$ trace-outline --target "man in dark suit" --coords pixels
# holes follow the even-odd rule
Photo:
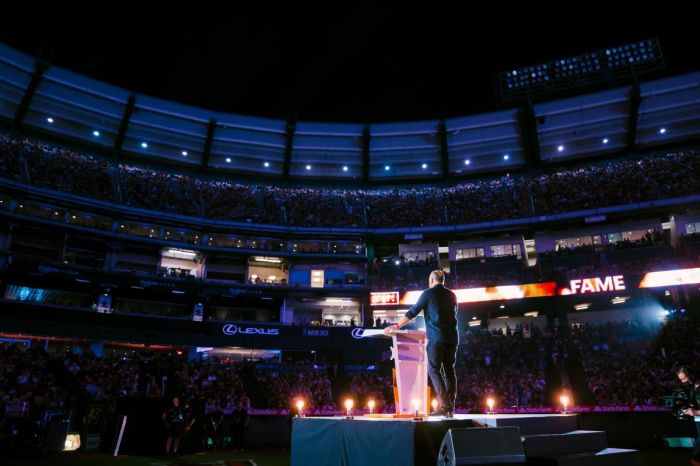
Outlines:
[[[429,288],[423,292],[416,303],[406,313],[397,324],[387,327],[385,334],[389,335],[394,331],[401,328],[420,313],[424,312],[427,334],[427,341],[428,372],[440,405],[435,414],[447,417],[453,417],[455,403],[457,382],[455,368],[456,351],[458,344],[458,336],[456,315],[458,308],[457,297],[452,291],[444,286],[445,276],[443,270],[433,270],[429,277]]]

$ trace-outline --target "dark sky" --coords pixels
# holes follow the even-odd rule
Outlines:
[[[425,1],[419,10],[398,2],[357,1],[338,6],[301,6],[301,1],[290,1],[279,7],[263,0],[223,2],[209,5],[200,0],[182,8],[170,3],[141,2],[134,5],[124,2],[94,10],[95,6],[66,9],[58,2],[48,8],[30,2],[2,20],[0,40],[35,56],[42,44],[53,50],[53,63],[137,92],[223,111],[279,118],[295,115],[302,120],[363,122],[424,119],[462,115],[496,109],[491,81],[493,73],[650,38],[659,37],[670,74],[700,69],[700,34],[696,14],[661,4],[650,6],[640,3],[618,12],[581,3],[559,2],[561,6],[539,11],[514,9],[505,2],[492,2],[493,8],[478,10],[432,7]]]

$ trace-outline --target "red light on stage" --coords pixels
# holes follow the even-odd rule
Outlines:
[[[353,400],[349,398],[345,400],[344,404],[346,411],[346,418],[349,419],[353,419],[353,415],[352,417],[351,412],[354,404]]]
[[[487,405],[488,409],[487,414],[493,414],[494,412],[495,401],[494,398],[489,397],[487,400]]]
[[[369,413],[372,414],[376,404],[374,400],[372,399],[371,398],[368,402]]]
[[[562,406],[562,414],[566,414],[567,412],[568,407],[570,403],[570,399],[568,395],[562,395],[560,398],[560,402]]]
[[[296,402],[296,406],[298,413],[298,417],[304,417],[303,413],[303,409],[305,405],[305,403],[303,399],[298,399]]]

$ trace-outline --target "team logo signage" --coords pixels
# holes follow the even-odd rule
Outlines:
[[[222,331],[225,335],[229,335],[229,336],[238,334],[249,335],[256,335],[254,334],[262,335],[275,336],[279,335],[279,329],[273,328],[266,328],[248,327],[238,326],[234,324],[226,324],[222,327]]]
[[[354,328],[351,333],[352,337],[356,339],[359,339],[363,338],[364,330],[363,328]]]

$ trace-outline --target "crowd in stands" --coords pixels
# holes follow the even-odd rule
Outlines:
[[[324,370],[299,369],[291,371],[256,371],[256,377],[259,385],[267,398],[267,405],[272,408],[287,409],[295,405],[296,400],[303,399],[308,409],[335,409],[335,404],[332,393],[330,379]]]
[[[364,406],[370,399],[375,401],[376,411],[382,410],[386,411],[392,409],[393,405],[392,376],[390,372],[379,370],[381,371],[353,372],[348,372],[348,380],[350,393],[353,398]]]
[[[661,331],[656,327],[633,322],[611,323],[600,326],[581,326],[571,331],[571,347],[579,351],[590,389],[598,405],[636,404],[645,405],[660,405],[662,396],[668,396],[679,385],[674,371],[681,365],[695,367],[700,355],[700,347],[696,335],[697,322],[681,315],[667,322]]]
[[[280,187],[262,184],[246,184],[175,173],[110,162],[25,138],[2,134],[0,138],[0,177],[75,194],[111,201],[116,199],[131,206],[233,221],[300,226],[357,227],[384,227],[462,224],[535,216],[675,197],[700,192],[700,158],[694,150],[641,157],[635,160],[612,160],[577,168],[559,168],[553,174],[504,176],[448,186],[430,186],[405,188],[337,189],[309,187]]]
[[[586,277],[637,274],[658,271],[697,267],[699,261],[670,254],[662,255],[633,255],[622,258],[609,258],[603,253],[589,255],[589,260],[587,264],[559,262],[555,264],[540,264],[540,271],[544,281],[556,281],[567,284],[569,280]]]
[[[546,371],[554,366],[556,373],[566,370],[571,354],[579,355],[589,389],[597,405],[641,404],[657,405],[678,386],[674,368],[682,364],[695,366],[700,357],[700,344],[696,335],[697,321],[680,312],[664,325],[628,321],[593,325],[577,324],[555,329],[519,328],[505,332],[490,331],[476,326],[461,333],[457,359],[458,387],[457,406],[462,409],[482,410],[486,397],[493,396],[500,407],[549,405],[553,402],[545,396],[547,384],[555,384],[557,391],[563,379],[546,379]],[[208,361],[190,361],[169,353],[156,354],[147,350],[136,353],[110,353],[97,357],[88,351],[76,352],[46,352],[39,346],[26,349],[8,344],[0,349],[0,427],[13,417],[38,415],[46,409],[75,409],[97,401],[113,407],[118,397],[138,395],[164,398],[176,392],[185,399],[203,399],[208,409],[230,410],[237,406],[251,407],[251,402],[243,382],[243,374],[249,374],[256,385],[247,385],[258,392],[259,405],[254,407],[288,409],[300,397],[310,409],[338,409],[338,398],[348,393],[333,393],[332,380],[339,373],[306,364],[283,364],[254,370],[249,363],[232,363],[214,358]],[[390,365],[379,362],[375,371],[349,371],[346,381],[350,394],[363,406],[370,398],[375,400],[377,409],[391,409],[393,400]]]
[[[467,409],[476,410],[483,409],[486,398],[490,397],[494,398],[496,406],[503,407],[526,406],[545,406],[544,391],[546,382],[544,373],[547,363],[547,354],[544,335],[535,330],[529,338],[524,338],[522,331],[507,334],[475,330],[461,336],[457,360],[458,385],[457,390],[457,406]]]

